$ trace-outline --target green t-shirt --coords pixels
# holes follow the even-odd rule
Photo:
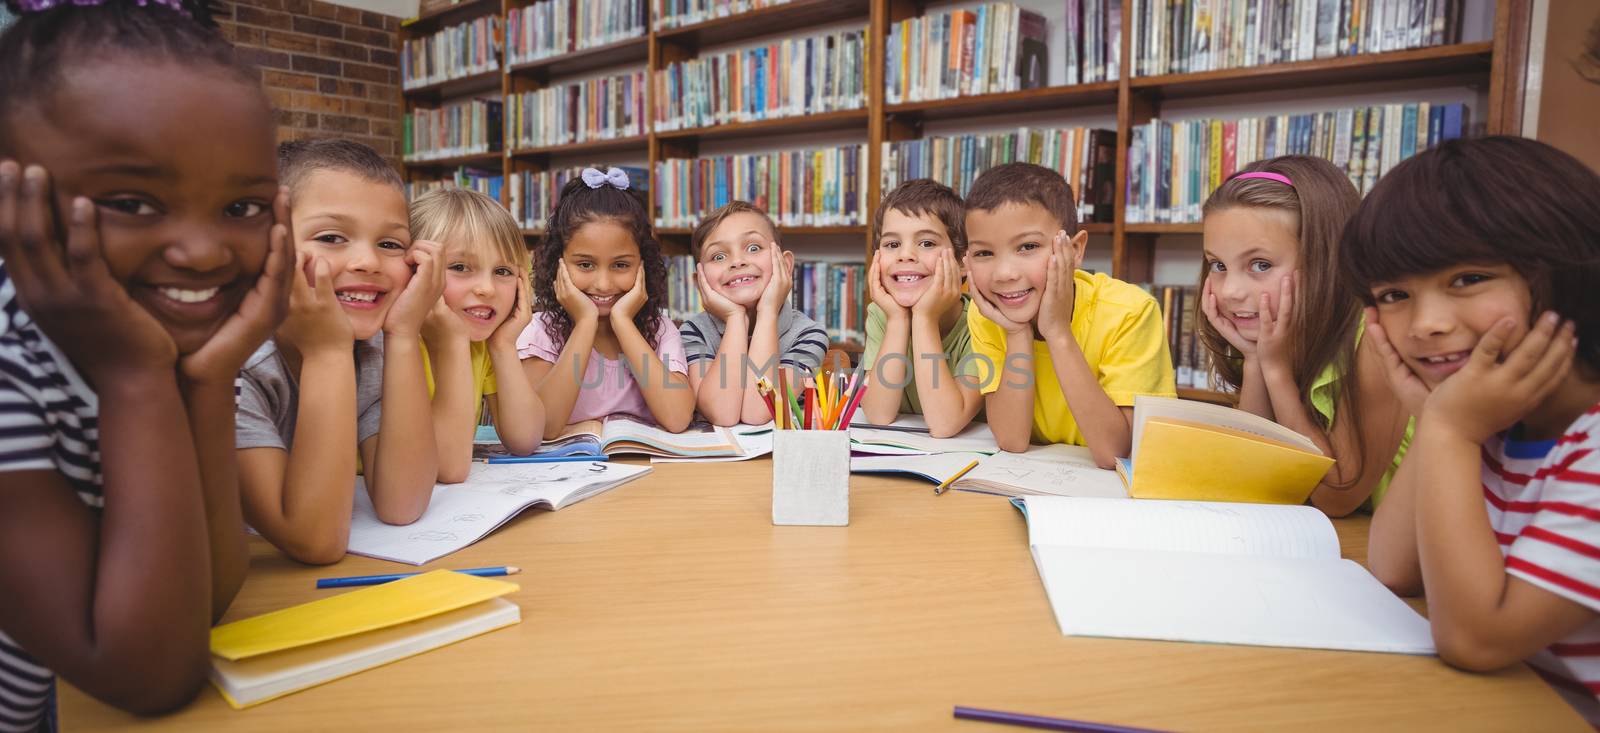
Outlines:
[[[973,359],[962,360],[972,353],[971,338],[966,319],[963,315],[944,336],[941,345],[953,375],[957,377],[968,376],[978,379],[988,373]],[[866,342],[862,363],[869,369],[875,369],[886,329],[887,319],[882,310],[875,304],[868,304],[866,318]],[[899,411],[903,414],[923,414],[914,378],[915,363],[911,354],[905,353],[908,383],[904,389],[902,401]],[[963,293],[961,303],[963,314],[971,298]]]
[[[1335,386],[1342,376],[1336,372],[1336,366],[1330,364],[1315,378],[1311,386],[1310,401],[1313,407],[1326,421],[1329,426],[1333,426],[1336,401]],[[1364,507],[1370,510],[1376,509],[1385,495],[1389,484],[1396,472],[1406,453],[1412,438],[1415,426],[1415,418],[1410,418],[1399,445],[1390,465],[1377,483]],[[1357,327],[1356,342],[1358,347],[1365,327],[1364,321]]]

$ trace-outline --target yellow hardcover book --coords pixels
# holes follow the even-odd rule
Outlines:
[[[1191,401],[1140,396],[1136,400],[1132,457],[1122,471],[1131,497],[1207,501],[1296,504],[1303,503],[1334,462],[1305,437],[1263,418],[1235,409]]]
[[[515,583],[440,570],[380,585],[373,586],[216,627],[211,632],[212,669],[210,678],[233,708],[246,707],[521,621],[518,606],[499,597],[520,589]]]

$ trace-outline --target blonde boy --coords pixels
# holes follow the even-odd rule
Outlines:
[[[923,414],[933,437],[948,437],[963,430],[984,404],[976,379],[979,373],[972,351],[970,331],[964,313],[970,299],[961,292],[962,259],[966,251],[963,201],[952,189],[927,178],[902,183],[885,196],[874,217],[873,240],[876,249],[866,278],[871,302],[867,308],[864,363],[871,371],[871,381],[860,406],[871,423],[893,422],[899,413]]]
[[[1002,450],[1023,452],[1031,442],[1087,445],[1097,464],[1106,469],[1130,452],[1132,406],[1137,395],[1175,396],[1174,376],[1158,305],[1143,289],[1107,276],[1080,271],[1088,233],[1079,229],[1071,189],[1058,173],[1035,164],[1015,163],[994,167],[980,176],[967,197],[967,266],[974,293],[967,315],[975,352],[991,363],[983,390],[989,423]]]
[[[792,381],[802,372],[810,372],[819,367],[829,345],[826,332],[789,302],[794,257],[781,249],[773,222],[762,210],[746,202],[734,201],[706,215],[692,233],[691,247],[698,261],[697,280],[705,310],[680,326],[698,411],[714,425],[761,424],[773,418],[756,389],[758,379],[776,380],[776,368],[784,368]]]

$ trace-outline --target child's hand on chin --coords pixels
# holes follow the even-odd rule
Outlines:
[[[1540,405],[1561,384],[1572,368],[1576,347],[1575,324],[1571,320],[1563,324],[1556,312],[1546,312],[1516,347],[1507,353],[1507,343],[1516,323],[1510,318],[1502,319],[1482,337],[1462,367],[1432,390],[1423,406],[1423,418],[1430,426],[1450,430],[1473,443],[1481,443],[1491,436],[1510,427]]]
[[[180,368],[187,379],[198,381],[224,381],[231,383],[248,358],[273,332],[285,319],[289,306],[291,279],[290,265],[292,251],[288,239],[288,190],[281,188],[274,202],[274,224],[270,233],[268,253],[260,276],[239,307],[201,349],[180,359]]]
[[[48,174],[42,167],[30,166],[24,175],[17,163],[4,161],[0,163],[0,252],[23,307],[44,333],[96,384],[106,385],[110,379],[144,370],[164,370],[170,373],[178,360],[177,348],[170,335],[152,315],[133,301],[111,274],[102,251],[94,205],[85,197],[74,198],[64,248],[54,229],[55,217]]]
[[[714,288],[705,273],[705,268],[703,264],[697,266],[696,283],[701,295],[702,303],[705,310],[713,315],[719,320],[725,323],[738,314],[744,312],[744,308],[735,303]]]
[[[1071,340],[1070,328],[1074,305],[1075,283],[1073,276],[1074,263],[1065,245],[1066,233],[1060,230],[1052,240],[1047,266],[1046,281],[1037,319],[1040,334],[1049,340],[1065,339]]]
[[[506,348],[514,351],[519,337],[531,322],[532,316],[530,286],[526,278],[522,278],[519,284],[516,297],[510,312],[491,334],[488,340],[491,348]]]
[[[303,252],[297,254],[294,272],[289,275],[290,287],[288,314],[276,334],[277,340],[293,347],[304,357],[319,353],[339,353],[348,356],[353,348],[354,336],[350,322],[333,290],[330,270],[326,261]]]
[[[437,262],[443,247],[434,241],[416,240],[406,254],[407,260],[416,267],[416,271],[386,315],[383,329],[386,333],[410,335],[418,335],[427,316],[442,296],[444,286],[443,269]]]
[[[568,314],[574,323],[598,321],[598,307],[590,297],[575,285],[570,276],[565,260],[560,260],[554,289],[557,301]]]

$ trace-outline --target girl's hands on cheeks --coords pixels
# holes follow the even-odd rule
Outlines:
[[[931,277],[932,283],[911,308],[913,315],[936,319],[940,317],[960,300],[961,295],[960,291],[961,273],[952,249],[943,249],[937,259],[934,272]],[[876,281],[875,277],[868,280]]]
[[[530,285],[526,277],[520,280],[519,287],[510,312],[491,334],[488,340],[491,349],[503,348],[515,350],[518,338],[531,322],[532,318]]]
[[[386,333],[418,335],[429,314],[440,302],[444,287],[444,271],[438,261],[443,248],[439,243],[426,240],[414,241],[406,254],[406,261],[416,268],[413,275],[386,315],[383,329]]]
[[[1216,301],[1216,297],[1211,288],[1211,282],[1209,278],[1204,281],[1201,297],[1201,306],[1202,312],[1208,321],[1226,341],[1248,359],[1255,356],[1257,346],[1256,342],[1243,337],[1231,321],[1220,313]],[[1376,319],[1369,319],[1369,323],[1374,323]]]
[[[634,318],[644,306],[647,300],[647,290],[645,284],[645,271],[642,266],[636,269],[636,277],[635,282],[625,294],[619,298],[613,305],[609,315],[613,323],[623,322],[631,324]]]
[[[1534,409],[1558,386],[1571,370],[1576,349],[1575,324],[1568,320],[1564,325],[1556,312],[1546,312],[1516,347],[1507,353],[1507,343],[1516,325],[1511,318],[1502,319],[1483,336],[1468,358],[1466,365],[1439,384],[1428,397],[1423,408],[1423,418],[1429,425],[1456,432],[1461,438],[1480,444],[1491,436],[1510,427]]]
[[[564,308],[575,323],[586,321],[593,322],[598,319],[598,308],[593,301],[574,284],[571,278],[565,261],[561,259],[558,270],[555,285],[555,293],[559,304]]]
[[[765,314],[775,317],[781,313],[789,297],[792,285],[791,267],[786,255],[775,241],[770,243],[771,260],[770,267],[770,277],[758,303],[758,315]]]
[[[288,276],[291,281],[288,314],[276,334],[277,339],[294,347],[304,356],[316,353],[350,353],[354,344],[352,327],[333,290],[330,268],[326,261],[301,251],[296,257],[295,271]]]
[[[1422,409],[1432,390],[1404,362],[1388,338],[1386,331],[1379,322],[1377,308],[1367,307],[1365,311],[1366,332],[1364,338],[1371,339],[1384,365],[1385,376],[1396,397],[1412,417],[1420,416]]]
[[[901,307],[887,290],[881,281],[882,273],[879,256],[883,253],[881,249],[874,253],[869,269],[867,281],[871,302],[877,305],[883,312],[888,320],[895,320],[909,315],[908,309]]]
[[[710,285],[709,280],[705,273],[705,265],[699,264],[696,271],[696,284],[701,296],[702,304],[706,311],[725,323],[745,309],[733,302]]]
[[[1071,339],[1070,326],[1074,307],[1075,283],[1073,276],[1073,264],[1065,249],[1066,231],[1059,231],[1052,240],[1047,267],[1046,282],[1038,314],[1039,333],[1047,339]]]
[[[289,242],[289,228],[288,189],[281,187],[273,205],[274,223],[270,231],[268,253],[255,285],[242,301],[237,311],[231,315],[201,349],[180,359],[179,366],[185,378],[196,381],[220,381],[231,383],[248,358],[273,332],[284,319],[288,311],[291,287],[293,251]]]
[[[124,287],[113,278],[103,257],[94,205],[88,198],[74,198],[64,248],[54,230],[55,216],[48,173],[42,167],[30,166],[25,172],[13,161],[0,161],[0,252],[20,300],[30,316],[69,359],[96,382],[143,370],[172,370],[177,362],[177,347],[158,321],[129,297]]]
[[[1292,269],[1281,278],[1279,295],[1275,309],[1268,293],[1261,293],[1258,309],[1260,327],[1255,346],[1263,370],[1289,369],[1291,358],[1290,339],[1294,297],[1294,272]]]

